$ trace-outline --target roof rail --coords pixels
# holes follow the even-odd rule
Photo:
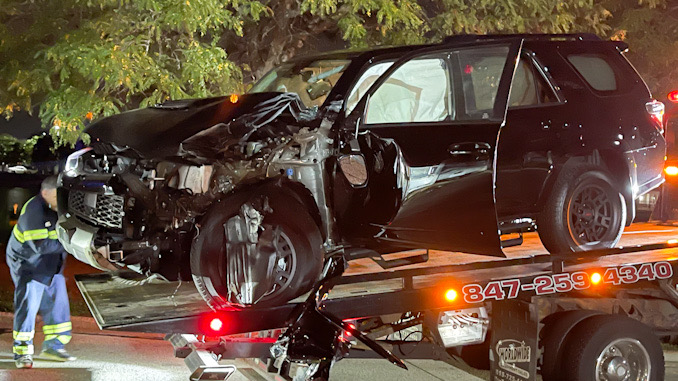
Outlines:
[[[573,34],[489,34],[485,35],[469,34],[462,34],[449,36],[444,38],[443,43],[447,44],[450,43],[463,43],[484,40],[490,40],[516,38],[520,38],[532,40],[541,40],[545,41],[556,40],[568,40],[591,41],[603,41],[600,37],[592,33],[577,33]]]

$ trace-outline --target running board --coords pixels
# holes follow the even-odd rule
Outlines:
[[[523,235],[522,231],[517,233],[509,233],[512,234],[518,234],[518,237],[506,239],[507,240],[501,240],[500,244],[502,248],[505,248],[514,246],[518,246],[523,244]]]
[[[373,250],[364,248],[347,248],[345,254],[348,261],[363,258],[369,258],[377,264],[384,270],[388,270],[406,266],[424,263],[428,262],[429,258],[429,249],[424,249],[412,250],[398,253],[386,254],[390,256],[394,255],[398,258],[390,259],[385,259],[383,255]]]

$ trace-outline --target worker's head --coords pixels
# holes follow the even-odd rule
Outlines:
[[[42,198],[46,201],[51,209],[56,211],[57,207],[57,176],[50,176],[42,181],[41,186],[41,194]]]

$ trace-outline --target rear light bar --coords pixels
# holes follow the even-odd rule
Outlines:
[[[663,134],[664,128],[664,122],[663,118],[664,116],[665,106],[662,102],[655,100],[646,103],[646,110],[653,121],[657,123],[659,129]]]

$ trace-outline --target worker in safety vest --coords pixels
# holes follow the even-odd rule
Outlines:
[[[31,368],[33,364],[33,344],[36,317],[39,312],[44,322],[43,330],[45,337],[42,351],[39,358],[61,361],[76,360],[63,348],[71,339],[71,328],[69,303],[63,270],[67,254],[58,239],[55,229],[57,220],[56,205],[56,177],[50,176],[42,182],[40,193],[28,201],[22,208],[18,221],[13,230],[7,246],[6,258],[15,287],[14,299],[13,350],[16,368]]]

